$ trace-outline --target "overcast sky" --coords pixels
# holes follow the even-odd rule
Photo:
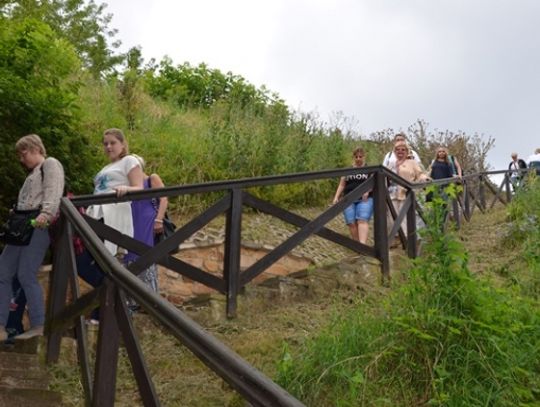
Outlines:
[[[419,118],[428,122],[431,129],[449,130],[494,137],[496,143],[489,157],[490,164],[497,169],[506,168],[512,150],[526,159],[540,144],[540,0],[220,0],[104,0],[114,17],[111,26],[119,29],[118,38],[123,42],[122,51],[139,44],[146,61],[152,57],[159,61],[167,54],[177,64],[188,62],[195,65],[204,61],[211,68],[240,75],[256,86],[264,85],[281,96],[292,108],[306,112],[316,111],[324,122],[335,112],[341,112],[355,124],[355,129],[364,136],[381,129],[405,129]]]

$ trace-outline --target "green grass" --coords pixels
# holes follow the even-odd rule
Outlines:
[[[512,249],[505,241],[516,221],[508,216],[514,210],[496,206],[493,211],[483,214],[477,211],[470,224],[465,223],[462,232],[443,235],[431,231],[426,239],[431,241],[422,259],[412,263],[399,257],[392,262],[402,270],[393,269],[393,287],[380,287],[378,267],[364,271],[361,260],[311,270],[307,278],[280,290],[250,285],[239,299],[238,319],[225,320],[223,296],[213,297],[208,305],[185,307],[185,311],[210,332],[271,378],[275,379],[309,406],[374,406],[449,405],[538,406],[540,394],[540,322],[538,301],[528,287],[527,251],[529,246],[517,244]],[[144,315],[136,315],[135,322],[147,360],[163,406],[241,406],[240,397],[198,361],[182,346],[165,334]],[[53,387],[62,391],[67,405],[83,405],[74,349],[67,347],[58,366],[54,367]],[[126,357],[122,352],[116,404],[122,406],[141,405]]]
[[[423,256],[412,263],[406,280],[377,306],[360,302],[357,307],[338,313],[323,331],[313,335],[299,352],[294,353],[285,348],[280,364],[278,382],[310,406],[416,405],[420,404],[457,406],[466,405],[495,405],[499,406],[536,405],[540,400],[540,308],[536,299],[512,288],[497,287],[469,270],[467,250],[454,233],[440,233],[438,227],[430,226],[425,233],[426,245]],[[440,208],[434,207],[430,224],[435,226]]]

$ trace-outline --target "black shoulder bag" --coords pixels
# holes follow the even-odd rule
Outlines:
[[[21,210],[13,209],[7,220],[0,229],[0,240],[9,245],[20,246],[25,246],[29,244],[34,231],[34,227],[32,224],[32,220],[38,216],[41,210],[40,209],[28,210]]]

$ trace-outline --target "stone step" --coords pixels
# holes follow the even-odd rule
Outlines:
[[[37,390],[48,390],[48,376],[46,372],[42,371],[38,371],[31,374],[22,375],[20,374],[13,374],[9,373],[5,375],[3,372],[0,372],[0,387],[16,389]]]
[[[0,343],[0,353],[3,352],[24,353],[27,354],[36,354],[41,343],[44,343],[45,339],[42,337],[35,337],[30,339],[22,340],[17,340],[12,338],[5,343]]]
[[[9,387],[0,386],[0,406],[19,407],[33,407],[37,406],[44,407],[57,407],[62,405],[62,399],[59,393],[47,390],[35,389],[7,388]]]
[[[41,366],[37,355],[11,352],[0,352],[0,386],[12,388],[37,389],[44,390],[48,390],[48,376],[46,370]]]
[[[4,369],[6,368],[24,370],[36,368],[40,369],[38,355],[36,354],[19,353],[13,352],[0,352],[0,369]]]

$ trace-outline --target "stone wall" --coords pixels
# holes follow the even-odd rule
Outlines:
[[[173,304],[180,305],[199,296],[211,294],[214,290],[166,268],[159,266],[159,284],[160,294]],[[183,244],[179,253],[174,256],[193,266],[221,277],[223,276],[224,245],[220,243],[213,244]],[[254,279],[250,284],[257,283],[276,276],[282,276],[305,269],[313,264],[312,260],[299,255],[290,254],[283,257]],[[273,247],[253,244],[246,244],[241,246],[241,261],[240,267],[243,271],[271,251]],[[39,278],[48,299],[48,283],[51,266],[47,265],[42,267],[39,274]],[[87,292],[92,288],[79,278],[82,293]]]
[[[159,273],[160,292],[166,299],[175,304],[181,304],[200,295],[207,295],[216,291],[177,273],[160,266]],[[188,248],[183,247],[176,257],[198,268],[221,277],[223,276],[224,244],[211,244],[195,246]],[[310,260],[304,257],[289,254],[283,257],[254,279],[250,284],[255,284],[276,276],[282,276],[305,269],[314,263]],[[243,271],[270,252],[271,248],[267,246],[247,245],[241,246],[241,258],[240,269]]]

